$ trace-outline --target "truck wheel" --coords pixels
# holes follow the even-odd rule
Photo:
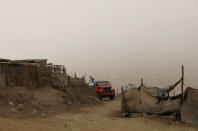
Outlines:
[[[103,97],[101,95],[97,95],[97,96],[101,101]]]
[[[111,96],[110,99],[113,100],[115,99],[115,96]]]
[[[99,98],[101,101],[103,97],[101,96],[99,96]]]

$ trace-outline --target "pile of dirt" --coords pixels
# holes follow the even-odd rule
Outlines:
[[[99,101],[96,97],[95,92],[95,90],[89,87],[83,88],[77,87],[79,88],[68,88],[64,91],[62,91],[48,87],[30,89],[25,87],[14,87],[12,88],[5,88],[1,89],[0,96],[0,116],[5,116],[7,117],[15,115],[16,116],[22,116],[22,117],[31,115],[36,116],[40,115],[43,116],[52,115],[65,112],[66,111],[74,110],[82,106],[93,105],[95,105],[99,103]]]

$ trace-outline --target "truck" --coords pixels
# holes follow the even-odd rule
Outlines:
[[[96,90],[96,94],[99,99],[102,100],[102,98],[107,98],[107,97],[111,99],[112,101],[115,97],[115,89],[113,89],[110,82],[108,81],[95,81],[94,84],[94,86]]]

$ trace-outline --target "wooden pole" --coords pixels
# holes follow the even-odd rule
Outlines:
[[[184,66],[182,66],[182,77],[181,86],[182,98],[182,103],[184,99]]]
[[[121,89],[121,93],[124,93],[124,89],[122,85]]]
[[[8,72],[9,69],[8,62],[6,62],[6,66],[5,77],[5,84],[7,88],[9,85],[9,79],[8,81],[9,77],[8,79],[9,75],[9,70]]]
[[[144,85],[143,78],[141,78],[141,86],[143,86]]]
[[[64,64],[63,66],[63,85],[65,90],[66,86],[65,83],[66,77],[66,70]]]
[[[53,65],[54,64],[50,65],[50,82],[52,89],[53,87]]]

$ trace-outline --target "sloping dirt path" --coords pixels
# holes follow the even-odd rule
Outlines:
[[[122,118],[117,115],[119,113],[120,107],[120,100],[118,97],[117,99],[113,101],[108,101],[110,100],[103,101],[103,104],[98,106],[78,109],[77,111],[67,113],[51,117],[43,118],[18,119],[14,118],[0,118],[0,131],[197,131],[198,129],[197,127],[189,126],[182,124],[178,122],[163,122],[163,121],[159,119],[143,118],[142,117],[136,118]]]

